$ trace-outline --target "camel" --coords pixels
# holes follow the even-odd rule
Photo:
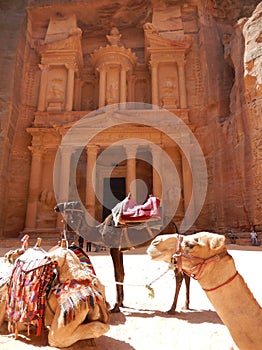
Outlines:
[[[113,222],[113,215],[111,214],[97,227],[90,227],[85,215],[85,208],[82,208],[81,202],[64,202],[56,205],[55,211],[61,213],[66,217],[66,221],[74,232],[83,237],[96,244],[109,247],[114,269],[114,274],[116,285],[116,300],[115,304],[111,310],[111,313],[120,312],[120,307],[124,307],[124,290],[123,286],[125,273],[123,259],[123,253],[127,251],[144,247],[147,247],[150,243],[157,235],[162,234],[161,230],[152,228],[148,226],[138,230],[135,226],[126,224],[122,225],[116,227]],[[190,297],[190,277],[174,268],[176,283],[174,299],[171,307],[168,311],[169,314],[175,314],[176,310],[177,302],[180,290],[183,280],[185,280],[186,290],[186,299],[184,309],[189,309]],[[173,225],[177,228],[173,221]]]
[[[147,250],[148,255],[154,260],[161,260],[169,263],[173,259],[177,261],[178,268],[198,281],[223,322],[227,327],[233,339],[240,350],[257,350],[261,349],[262,339],[262,312],[261,307],[255,299],[245,282],[242,276],[237,272],[233,258],[227,251],[225,244],[225,236],[214,233],[206,232],[200,232],[183,238],[176,234],[159,236],[153,240]]]
[[[109,330],[109,308],[105,296],[105,289],[99,280],[85,264],[82,264],[76,254],[71,250],[67,248],[67,242],[63,240],[61,246],[47,253],[39,247],[30,248],[23,254],[19,256],[18,263],[25,262],[32,265],[37,259],[42,261],[45,259],[54,263],[56,268],[53,270],[57,272],[57,278],[54,279],[50,295],[46,299],[44,319],[45,326],[49,329],[48,336],[48,342],[50,346],[62,348],[70,346],[79,340],[98,338]],[[8,316],[8,298],[5,285],[2,285],[0,292],[0,315],[2,315],[0,321],[4,322],[3,311],[5,308]],[[2,264],[9,264],[7,261]],[[16,329],[16,337],[18,332]]]

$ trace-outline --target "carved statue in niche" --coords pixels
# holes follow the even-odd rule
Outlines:
[[[167,107],[178,108],[178,102],[176,97],[177,93],[177,88],[176,83],[174,78],[171,78],[167,77],[163,82],[161,88],[161,96],[162,94],[161,102],[161,106],[163,107]]]
[[[48,93],[48,99],[54,99],[63,100],[64,98],[64,87],[63,89],[64,84],[62,79],[54,78],[56,79],[52,79]]]
[[[53,209],[56,203],[55,194],[54,196],[54,191],[46,189],[45,189],[40,193],[39,198],[38,215],[37,217],[38,227],[48,227],[53,228],[56,224],[56,215]]]
[[[39,202],[48,207],[53,208],[56,203],[55,194],[54,196],[54,191],[45,189],[40,193],[39,198]]]
[[[107,39],[111,46],[119,46],[120,44],[120,39],[122,35],[120,34],[118,29],[117,27],[113,27],[110,32],[110,35],[106,35]]]
[[[47,111],[61,111],[63,108],[65,100],[65,83],[64,79],[57,77],[52,79],[51,79],[48,85],[47,100]]]
[[[119,89],[119,85],[117,81],[111,81],[111,82],[108,87],[107,92],[107,101],[110,105],[110,103],[114,103],[118,102]]]

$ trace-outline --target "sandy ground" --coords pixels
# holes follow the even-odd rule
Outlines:
[[[185,301],[185,287],[183,282],[178,302],[178,311],[176,315],[171,316],[166,313],[173,301],[175,282],[172,271],[168,271],[162,278],[156,279],[168,268],[164,262],[152,262],[143,249],[124,255],[124,261],[126,273],[125,283],[125,304],[126,308],[122,308],[121,313],[111,315],[109,332],[96,340],[96,347],[88,347],[93,350],[141,350],[162,349],[167,350],[171,349],[186,350],[222,350],[237,349],[227,329],[222,323],[220,319],[197,282],[192,279],[191,286],[191,310],[186,312],[181,310]],[[229,246],[229,251],[234,258],[238,271],[243,276],[258,302],[262,305],[262,247],[244,251],[243,247]],[[8,334],[5,325],[0,332],[0,350],[27,350],[39,348],[43,350],[57,349],[47,345],[47,337],[45,332],[40,338],[32,335],[28,338],[25,334],[19,334],[19,340],[13,340],[13,335]],[[90,256],[97,274],[106,287],[107,300],[113,307],[115,300],[115,288],[112,262],[109,253],[97,253],[91,252]],[[79,350],[88,346],[88,341],[80,341],[66,349]],[[157,279],[152,285],[156,296],[151,299],[145,285],[151,282]]]

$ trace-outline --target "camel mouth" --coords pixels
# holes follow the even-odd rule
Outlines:
[[[147,254],[149,255],[152,260],[162,259],[161,258],[162,254],[157,250],[152,247],[149,247],[147,250]]]

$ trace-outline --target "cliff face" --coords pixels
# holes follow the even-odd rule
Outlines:
[[[90,1],[12,0],[14,1],[1,1],[0,22],[1,31],[0,48],[0,194],[0,235],[16,234],[24,229],[26,212],[31,164],[31,155],[28,148],[31,144],[31,137],[25,130],[32,125],[37,107],[40,81],[39,60],[32,44],[35,35],[41,38],[47,29],[47,25],[43,20],[44,15],[58,13],[62,8],[75,13],[83,32],[82,39],[89,38],[83,45],[84,63],[88,64],[88,57],[102,42],[101,32],[107,35],[111,21],[125,27],[123,38],[128,47],[135,48],[139,63],[143,61],[143,40],[136,33],[134,27],[141,29],[142,25],[153,20],[162,28],[163,35],[167,35],[175,29],[177,33],[183,29],[185,34],[193,38],[192,48],[187,57],[185,73],[189,115],[189,121],[205,155],[208,171],[208,189],[205,204],[197,222],[197,227],[201,229],[248,228],[252,225],[262,226],[262,145],[261,140],[262,116],[262,39],[261,35],[262,19],[262,3],[256,0],[222,1],[191,0],[185,1],[165,1],[157,0],[131,1],[123,0],[114,5],[108,0],[94,3],[87,12],[89,17],[85,24],[81,14]],[[169,18],[169,9],[173,11],[174,20]],[[32,13],[27,9],[33,9],[36,17],[30,17]],[[171,26],[172,20],[176,28]],[[165,15],[169,20],[165,22]]]
[[[247,19],[243,27],[243,34],[245,42],[244,61],[244,94],[246,106],[246,114],[248,123],[248,127],[246,131],[249,135],[250,141],[251,155],[249,164],[252,177],[254,192],[249,194],[254,212],[253,213],[255,220],[255,222],[261,224],[262,220],[262,169],[261,165],[262,157],[262,142],[261,138],[262,118],[262,48],[262,3],[260,3],[249,19]]]
[[[209,228],[213,225],[218,229],[225,227],[247,228],[254,224],[261,225],[261,180],[260,151],[258,146],[261,133],[261,67],[261,39],[261,2],[256,9],[248,2],[238,2],[235,9],[233,2],[221,2],[209,2],[210,7],[208,12],[202,7],[201,19],[202,43],[201,53],[206,66],[202,70],[207,79],[205,88],[206,98],[202,103],[202,107],[206,116],[206,125],[201,128],[197,128],[196,133],[201,138],[208,165],[209,183],[209,190],[207,196],[206,214],[199,218],[200,227],[206,224],[202,222],[202,217],[210,217]]]

